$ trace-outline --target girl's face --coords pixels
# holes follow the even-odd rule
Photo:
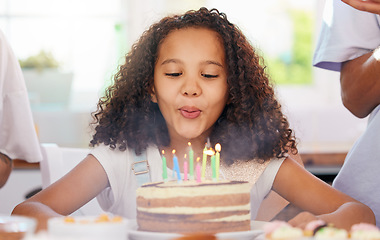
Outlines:
[[[203,28],[184,28],[186,29],[175,30],[167,35],[159,47],[158,52],[158,57],[154,72],[154,87],[152,97],[152,101],[157,103],[166,121],[171,139],[184,138],[188,140],[196,138],[200,136],[204,138],[208,136],[214,124],[222,112],[226,104],[228,96],[227,75],[227,71],[224,46],[217,32]]]

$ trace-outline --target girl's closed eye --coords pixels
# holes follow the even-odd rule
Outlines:
[[[216,78],[220,75],[214,74],[209,74],[203,73],[200,75],[206,78]]]
[[[182,75],[183,74],[179,72],[177,73],[178,72],[175,72],[171,73],[165,73],[166,76],[173,77],[177,77]]]

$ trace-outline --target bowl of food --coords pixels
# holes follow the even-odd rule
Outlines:
[[[34,234],[36,227],[37,221],[33,218],[21,216],[17,216],[13,215],[12,216],[4,215],[0,215],[0,239],[13,240],[20,240],[25,238],[26,237]]]

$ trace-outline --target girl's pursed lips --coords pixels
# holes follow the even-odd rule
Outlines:
[[[181,115],[186,118],[192,119],[196,118],[200,115],[202,111],[199,108],[195,107],[188,106],[184,106],[180,108],[179,108]]]
[[[200,109],[194,106],[183,106],[178,109],[182,111],[192,112],[201,111]]]

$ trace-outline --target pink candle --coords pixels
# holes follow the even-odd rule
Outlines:
[[[184,164],[183,168],[184,174],[184,180],[187,181],[188,179],[188,167],[187,156],[188,155],[184,154]]]
[[[200,158],[198,156],[197,160],[196,171],[196,180],[199,184],[201,181],[201,167],[199,163]]]
[[[188,171],[188,164],[186,160],[184,162],[184,180],[187,181],[188,179],[187,173]]]

